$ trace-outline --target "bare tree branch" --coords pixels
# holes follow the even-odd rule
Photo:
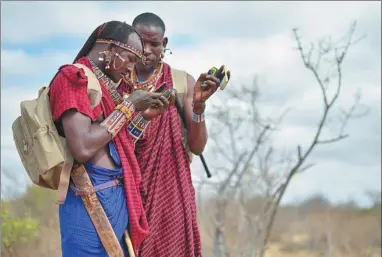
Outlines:
[[[340,96],[343,85],[342,65],[351,46],[360,40],[353,41],[356,26],[354,22],[350,27],[349,32],[338,42],[329,37],[325,37],[316,43],[309,44],[304,50],[302,39],[299,35],[297,29],[293,30],[298,52],[304,65],[313,75],[319,88],[323,106],[322,112],[318,119],[317,126],[311,139],[306,146],[297,145],[297,154],[281,156],[280,150],[272,141],[272,135],[279,127],[289,110],[282,113],[278,120],[269,120],[262,116],[258,106],[259,92],[257,76],[251,86],[242,85],[241,90],[226,90],[229,99],[226,103],[235,107],[229,111],[220,109],[215,110],[215,117],[219,126],[214,126],[213,136],[220,136],[216,141],[215,153],[224,159],[230,165],[219,165],[219,172],[222,178],[215,182],[203,183],[216,189],[215,209],[213,213],[214,241],[213,245],[214,257],[232,256],[255,257],[264,257],[279,205],[293,177],[312,168],[315,164],[307,163],[313,150],[317,147],[334,143],[349,137],[345,132],[348,121],[355,116],[355,110],[359,107],[360,95],[356,95],[354,104],[347,110],[340,109],[339,125],[339,132],[327,138],[322,138],[323,131],[331,120],[333,111]],[[233,202],[237,205],[235,226],[227,226],[226,213],[232,213],[229,207]],[[235,230],[236,237],[233,242],[227,240],[225,232],[225,228]],[[248,210],[249,196],[255,197],[262,196],[255,202],[254,211]],[[223,141],[221,138],[222,128],[229,134]],[[328,72],[322,71],[322,65],[328,66]],[[237,133],[243,126],[247,127],[241,133]],[[231,248],[227,242],[233,243]]]
[[[324,84],[319,76],[316,68],[314,68],[308,60],[304,53],[300,38],[297,33],[298,31],[296,27],[293,31],[298,45],[298,49],[300,53],[301,58],[306,68],[307,68],[312,71],[321,89],[324,102],[326,108],[328,107],[329,103],[327,99],[327,96]]]
[[[345,134],[347,135],[340,135],[336,137],[330,139],[322,140],[317,140],[317,142],[315,143],[320,144],[328,144],[333,143],[339,141],[348,137],[350,135]]]

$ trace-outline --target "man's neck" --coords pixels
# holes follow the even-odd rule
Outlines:
[[[149,78],[155,71],[157,64],[154,68],[152,67],[148,68],[144,67],[144,68],[141,67],[140,66],[138,70],[136,66],[136,68],[137,80],[138,78],[139,82],[145,81],[149,79]]]
[[[138,81],[136,82],[140,82],[145,81],[149,78],[152,73],[153,72],[148,71],[136,70],[137,78]]]

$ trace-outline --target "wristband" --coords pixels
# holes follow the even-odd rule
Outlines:
[[[115,107],[115,110],[118,110],[124,114],[127,120],[129,120],[131,117],[134,111],[134,109],[122,104],[120,104]]]
[[[137,142],[140,137],[142,136],[150,121],[145,120],[142,116],[140,112],[132,121],[129,125],[128,128],[128,130],[131,136],[133,137],[135,143],[136,142]]]
[[[124,100],[117,106],[121,105],[127,107],[133,114],[135,111],[135,107],[132,102],[129,101],[126,96],[122,99]]]
[[[112,114],[107,117],[100,125],[106,127],[108,132],[111,134],[112,138],[113,139],[117,134],[126,122],[126,118],[124,114],[120,111],[119,110],[115,110]]]
[[[115,109],[101,124],[101,126],[105,126],[106,127],[108,131],[111,135],[113,139],[121,129],[127,122],[131,118],[132,114],[134,111],[134,107],[132,103],[128,101],[124,100],[122,104],[119,104]]]
[[[204,111],[202,114],[198,114],[194,112],[193,111],[192,120],[193,122],[198,123],[203,123],[201,122],[205,121],[205,116]]]

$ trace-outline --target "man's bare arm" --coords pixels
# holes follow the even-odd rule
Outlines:
[[[75,159],[81,163],[85,163],[90,159],[103,147],[112,139],[111,135],[108,131],[107,128],[97,123],[92,124],[91,119],[87,116],[75,110],[67,110],[62,116],[62,123],[67,142],[68,147],[72,154]]]
[[[188,83],[187,87],[188,87],[186,98],[184,105],[184,109],[187,126],[187,132],[188,130],[187,136],[188,144],[191,152],[196,155],[200,155],[203,151],[207,142],[208,136],[206,125],[204,120],[200,123],[197,123],[192,120],[193,111],[194,111],[193,105],[192,107],[195,82],[196,82],[192,76],[188,74],[188,80],[187,78]],[[199,106],[195,106],[195,111],[200,112],[200,113],[204,112],[204,108],[201,110]]]

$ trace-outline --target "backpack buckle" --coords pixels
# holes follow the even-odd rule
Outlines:
[[[24,138],[23,143],[23,151],[25,155],[28,151],[28,144],[26,140]]]

